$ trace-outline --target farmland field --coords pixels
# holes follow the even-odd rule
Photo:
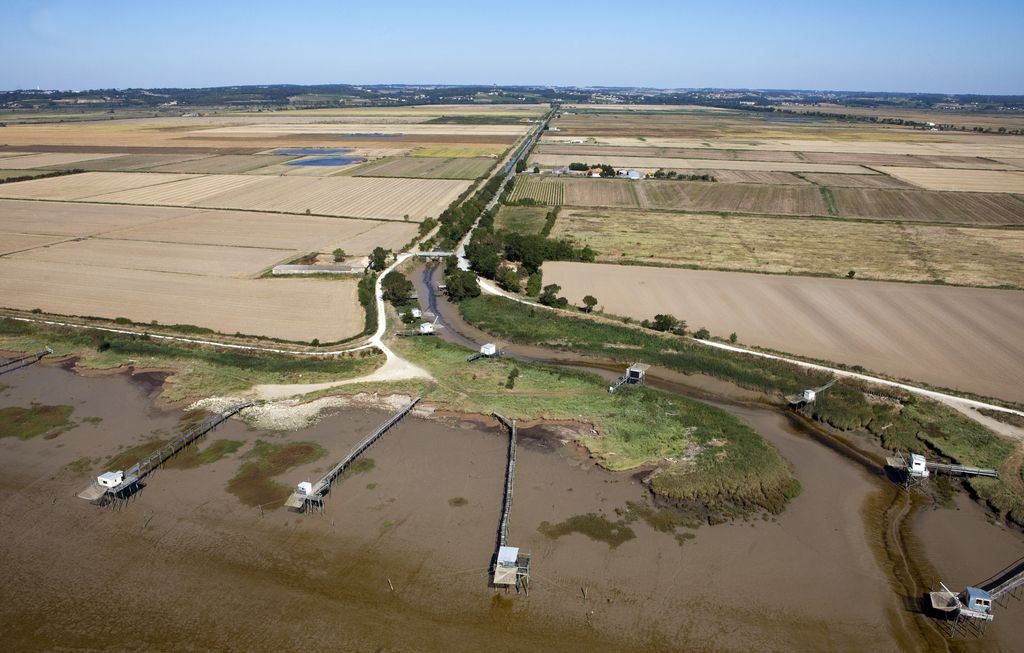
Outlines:
[[[738,333],[740,342],[853,365],[858,364],[879,372],[1015,401],[1024,401],[1024,341],[1020,337],[1020,324],[1024,322],[1024,293],[1017,291],[779,276],[755,274],[577,263],[549,262],[544,265],[544,282],[562,285],[564,295],[577,304],[585,294],[593,294],[606,312],[649,320],[657,313],[670,313],[687,321],[691,328],[706,326],[716,336]]]
[[[886,175],[855,175],[824,173],[802,173],[801,176],[808,181],[821,186],[836,187],[889,189],[917,189],[914,185],[902,180]]]
[[[564,201],[565,205],[586,206],[631,207],[638,207],[637,183],[629,180],[576,178],[563,180],[564,188]]]
[[[475,179],[484,175],[496,164],[494,159],[482,157],[435,158],[425,157],[408,157],[395,159],[385,159],[364,164],[353,170],[350,174],[354,176],[423,178],[428,179]]]
[[[0,168],[29,169],[67,165],[74,168],[73,164],[92,160],[110,158],[117,155],[108,154],[65,153],[41,153],[37,154],[28,154],[17,156],[0,158]]]
[[[309,279],[244,279],[137,270],[127,275],[123,269],[37,261],[19,261],[0,257],[0,302],[4,307],[24,310],[39,309],[52,314],[114,318],[121,317],[145,323],[155,320],[161,324],[191,324],[229,334],[239,333],[302,341],[318,338],[325,343],[356,335],[363,327],[363,314],[356,300],[356,280],[329,281]]]
[[[750,161],[742,160],[716,160],[712,167],[705,159],[684,159],[657,157],[602,156],[582,162],[607,164],[617,168],[655,169],[661,168],[670,169],[697,169],[711,167],[723,170],[804,172],[822,172],[856,174],[877,174],[870,170],[857,165],[823,164],[800,162]],[[556,167],[567,166],[574,162],[578,162],[580,158],[570,155],[542,155],[529,156],[530,165],[535,163],[541,166]]]
[[[834,193],[840,216],[887,220],[940,222],[985,225],[1015,225],[1024,224],[1024,199],[1014,195],[1003,193],[977,193],[870,189],[858,188],[834,188]]]
[[[411,223],[373,221],[298,215],[282,215],[215,210],[0,200],[0,243],[17,234],[52,237],[50,239],[94,237],[174,243],[264,248],[306,252],[330,252],[339,247],[354,255],[366,255],[376,246],[397,250],[416,234],[416,225]]]
[[[968,191],[992,193],[1024,193],[1024,172],[1017,172],[990,170],[960,170],[893,167],[879,167],[880,171],[928,190],[947,191]]]
[[[828,215],[828,209],[818,189],[811,187],[777,186],[750,184],[737,184],[646,180],[636,183],[640,208],[654,208],[753,213],[765,213],[785,215]]]
[[[427,146],[416,148],[408,156],[415,157],[450,158],[499,156],[505,152],[508,146],[496,145],[458,145],[456,146]]]
[[[852,269],[858,279],[928,282],[942,281],[948,284],[1024,288],[1024,231],[847,222],[833,220],[729,216],[619,210],[596,210],[564,208],[559,215],[553,236],[567,236],[598,251],[598,260],[613,263],[626,260],[665,265],[683,265],[699,268],[765,272],[782,274],[844,276]]]
[[[309,212],[322,215],[400,220],[406,215],[415,220],[438,215],[470,185],[465,181],[335,177],[331,178],[276,177],[241,175],[191,175],[144,173],[84,173],[76,175],[0,185],[0,197],[23,199],[46,199],[153,205],[186,206],[299,213]]]
[[[523,176],[516,178],[514,187],[509,199],[513,202],[523,199],[531,199],[549,205],[559,205],[563,203],[563,184],[561,180],[556,180]]]
[[[532,234],[539,233],[544,226],[549,208],[545,207],[515,206],[501,205],[495,219],[495,229],[502,229],[517,233]]]

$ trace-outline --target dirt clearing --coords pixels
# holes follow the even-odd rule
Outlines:
[[[544,264],[544,282],[562,285],[564,295],[579,305],[584,294],[593,294],[606,312],[648,320],[658,313],[672,313],[694,328],[706,326],[716,336],[737,332],[741,343],[853,365],[896,376],[1015,401],[1024,401],[1024,341],[1020,337],[1020,326],[1024,321],[1024,292],[864,281],[805,278],[738,273],[555,262]]]

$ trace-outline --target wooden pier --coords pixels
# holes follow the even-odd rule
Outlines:
[[[491,577],[493,586],[523,588],[528,595],[531,558],[529,554],[520,553],[518,548],[507,545],[508,531],[513,495],[513,486],[516,457],[516,446],[517,432],[515,420],[510,420],[497,413],[493,413],[494,417],[510,431],[503,501],[498,531],[496,552],[492,560]]]
[[[928,461],[925,467],[930,471],[952,475],[967,476],[977,476],[993,478],[999,478],[998,470],[978,467],[955,464],[947,464]],[[910,468],[904,456],[898,455],[894,457],[886,457],[887,466],[900,471],[906,471]]]
[[[343,459],[315,483],[301,483],[286,501],[284,505],[291,510],[302,512],[311,507],[322,509],[325,496],[329,493],[332,484],[344,471],[349,465],[394,426],[416,406],[422,397],[417,397],[405,406],[361,442]]]
[[[141,482],[167,460],[245,408],[253,406],[253,402],[245,402],[236,404],[221,412],[211,416],[191,428],[184,434],[172,440],[125,471],[119,470],[105,473],[76,496],[96,503],[104,503],[110,499],[125,498],[131,495],[141,487]]]
[[[48,347],[45,350],[26,355],[1,363],[0,364],[0,376],[9,373],[36,363],[47,355],[53,354],[53,350]]]

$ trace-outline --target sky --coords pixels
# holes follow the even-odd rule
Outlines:
[[[34,88],[71,90],[138,87],[198,87],[255,84],[398,83],[753,88],[1007,94],[1024,94],[1024,0],[903,0],[847,2],[796,0],[617,1],[591,0],[490,2],[378,0],[374,2],[187,0],[0,0],[0,89]]]

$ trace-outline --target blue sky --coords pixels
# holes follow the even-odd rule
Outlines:
[[[0,35],[0,89],[43,87],[67,89],[290,83],[465,83],[780,88],[1024,94],[1024,0],[811,2],[719,1],[640,2],[592,0],[489,2],[320,1],[110,0],[0,0],[3,18]]]

